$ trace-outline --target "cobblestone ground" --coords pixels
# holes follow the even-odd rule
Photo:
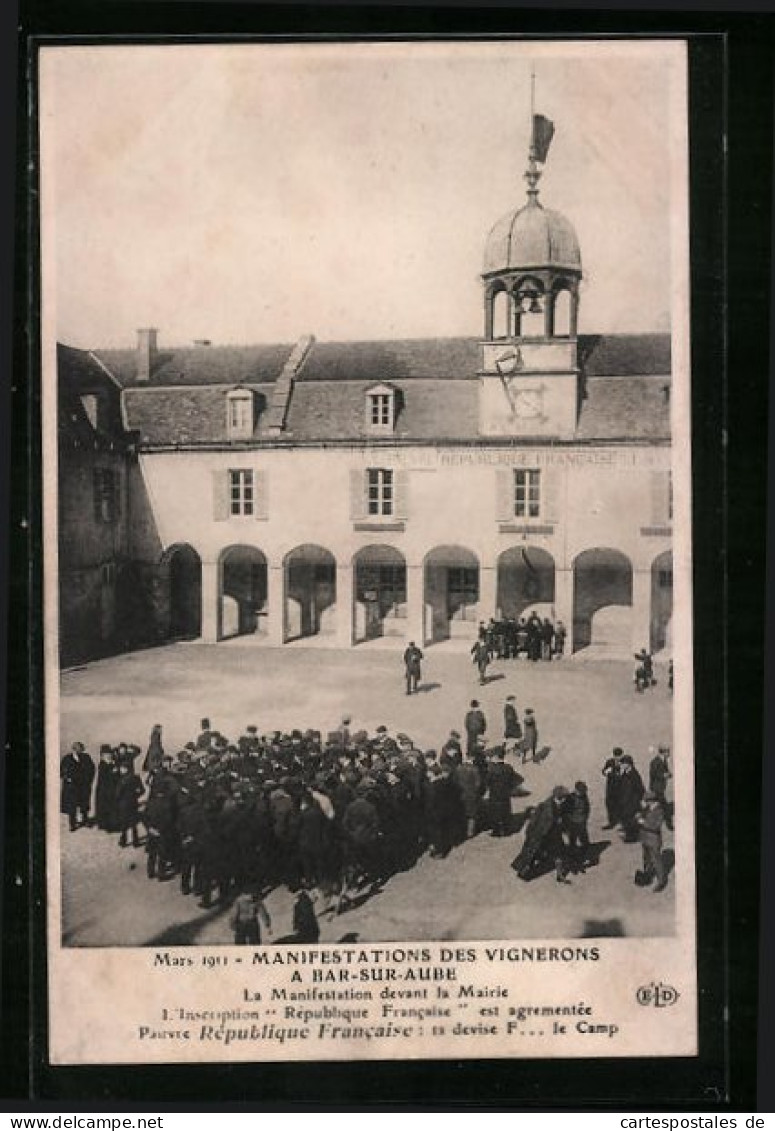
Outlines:
[[[590,837],[601,846],[599,864],[562,886],[550,874],[524,884],[508,866],[522,844],[522,832],[497,840],[484,833],[454,849],[445,860],[424,857],[410,870],[392,877],[379,893],[338,915],[321,917],[321,941],[357,941],[545,938],[609,934],[667,936],[674,930],[675,874],[662,894],[634,886],[633,876],[640,863],[640,846],[622,843],[618,832],[604,832],[602,763],[613,745],[623,746],[646,777],[648,745],[671,741],[671,703],[661,670],[657,687],[642,696],[633,691],[630,665],[622,661],[494,662],[487,685],[480,688],[468,656],[441,648],[427,650],[422,693],[408,699],[404,692],[400,654],[383,650],[267,649],[236,641],[219,645],[179,644],[105,660],[65,672],[61,680],[61,749],[80,738],[93,753],[101,742],[135,741],[145,749],[152,724],[163,724],[165,750],[174,751],[197,733],[199,718],[207,714],[216,728],[235,739],[250,722],[262,731],[290,727],[332,729],[347,712],[355,729],[384,725],[411,735],[421,744],[438,748],[452,727],[460,729],[470,698],[478,697],[487,715],[491,740],[500,739],[504,696],[515,694],[519,711],[531,705],[538,718],[540,747],[549,748],[542,762],[523,769],[528,797],[514,799],[515,815],[547,796],[553,786],[587,780],[592,806]],[[118,849],[117,837],[91,828],[69,833],[62,818],[63,940],[73,946],[206,944],[231,943],[228,908],[201,909],[194,898],[181,896],[177,880],[148,881],[143,850]],[[267,898],[275,940],[291,932],[291,896],[280,888]],[[56,776],[58,751],[50,751],[50,769]]]

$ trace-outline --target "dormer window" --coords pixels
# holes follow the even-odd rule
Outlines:
[[[254,427],[254,402],[252,390],[241,388],[230,391],[227,396],[227,430],[229,439],[236,440],[247,440],[252,438]]]
[[[366,419],[369,430],[373,432],[392,432],[395,426],[396,404],[396,393],[394,387],[387,385],[379,385],[368,390],[366,401]]]

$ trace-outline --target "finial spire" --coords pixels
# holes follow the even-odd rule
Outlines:
[[[536,204],[538,195],[538,183],[542,174],[542,170],[538,168],[538,164],[544,164],[554,132],[554,125],[552,121],[544,116],[535,113],[535,68],[534,63],[531,67],[530,133],[530,140],[528,156],[528,166],[524,176],[528,186],[527,193],[530,203]]]

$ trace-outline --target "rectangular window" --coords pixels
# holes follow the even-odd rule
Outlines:
[[[390,403],[391,399],[390,394],[372,394],[370,397],[370,418],[372,426],[378,426],[382,427],[391,425]]]
[[[514,469],[514,512],[516,517],[536,518],[540,516],[540,470],[532,470]]]
[[[118,477],[112,469],[100,468],[94,468],[94,508],[95,518],[97,522],[109,524],[115,522],[118,515]]]
[[[254,494],[254,474],[252,469],[239,469],[229,471],[230,493],[230,515],[243,515],[250,516],[254,514],[255,499]]]
[[[369,515],[391,516],[394,512],[394,474],[392,469],[367,469],[367,509]]]
[[[253,405],[252,396],[230,396],[228,402],[228,428],[229,436],[234,439],[248,439],[252,437],[253,429]]]

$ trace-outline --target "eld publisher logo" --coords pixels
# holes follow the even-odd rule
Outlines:
[[[652,982],[639,988],[636,995],[638,1003],[643,1006],[653,1006],[658,1008],[675,1005],[680,996],[679,992],[673,987],[660,982]]]

